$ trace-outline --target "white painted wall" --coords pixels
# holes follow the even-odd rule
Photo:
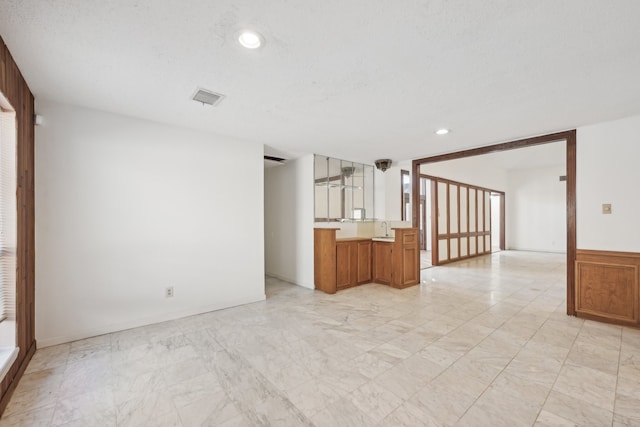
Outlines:
[[[402,215],[402,203],[401,180],[401,171],[404,170],[409,171],[411,176],[411,161],[404,161],[406,162],[393,163],[391,168],[390,168],[383,173],[377,170],[381,176],[382,174],[380,181],[384,183],[381,190],[384,190],[384,203],[381,204],[384,208],[383,215],[379,216],[376,210],[376,216],[382,220],[397,221],[401,221]],[[376,179],[378,179],[378,175],[376,175]]]
[[[36,335],[39,347],[264,299],[263,150],[261,145],[242,143],[231,139],[88,109],[67,106],[38,100],[38,112],[45,117],[45,124],[36,128]],[[166,286],[174,286],[174,298],[164,298]]]
[[[265,208],[264,212],[265,224],[265,261],[267,274],[310,289],[314,289],[314,177],[313,173],[314,161],[313,155],[309,155],[289,161],[283,165],[265,169]]]
[[[447,179],[463,183],[500,191],[505,191],[507,186],[507,174],[506,169],[494,167],[492,163],[488,163],[484,156],[475,156],[471,157],[421,165],[421,173],[424,174]]]
[[[506,195],[506,240],[507,249],[549,252],[566,252],[566,182],[559,181],[559,176],[566,175],[566,168],[562,166],[512,170],[507,171],[507,177],[508,185]]]
[[[640,228],[638,221],[640,210],[640,199],[637,188],[640,183],[640,115],[628,118],[579,128],[577,134],[577,248],[582,249],[640,252]],[[602,214],[603,203],[612,203],[612,214],[606,215]]]

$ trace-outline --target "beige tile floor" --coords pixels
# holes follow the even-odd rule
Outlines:
[[[432,253],[431,251],[421,250],[420,253],[420,269],[430,268],[432,265],[432,258],[431,260]]]
[[[564,255],[502,252],[473,260],[422,271],[422,285],[399,291],[375,284],[353,288],[331,296],[267,278],[267,301],[38,350],[0,421],[0,426],[193,426],[208,425],[241,426],[266,425],[293,426],[419,426],[423,425],[496,426],[615,426],[640,425],[640,331],[565,316],[565,278]]]

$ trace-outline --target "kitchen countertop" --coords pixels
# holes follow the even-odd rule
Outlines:
[[[393,236],[376,236],[371,238],[367,237],[359,237],[341,238],[337,238],[336,241],[337,242],[362,241],[373,240],[371,241],[386,242],[391,242],[391,243],[395,241],[395,237]]]

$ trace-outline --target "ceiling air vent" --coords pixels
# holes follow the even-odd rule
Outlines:
[[[266,155],[264,155],[264,159],[270,161],[276,162],[279,163],[284,163],[286,159],[278,157]]]
[[[192,99],[203,104],[214,106],[218,104],[224,97],[224,95],[216,93],[203,89],[198,89],[194,95]]]

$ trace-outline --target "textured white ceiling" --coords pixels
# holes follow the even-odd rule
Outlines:
[[[640,0],[485,0],[481,1],[461,0],[326,0],[322,1],[254,0],[117,0],[85,1],[0,0],[0,31],[36,97],[40,97],[213,132],[261,143],[286,153],[318,153],[370,163],[377,158],[403,160],[561,130],[640,113]],[[263,33],[267,44],[257,52],[243,49],[235,41],[234,34],[245,26]],[[219,107],[203,107],[189,99],[198,86],[227,95]],[[446,137],[437,137],[432,131],[445,126],[454,130]]]

